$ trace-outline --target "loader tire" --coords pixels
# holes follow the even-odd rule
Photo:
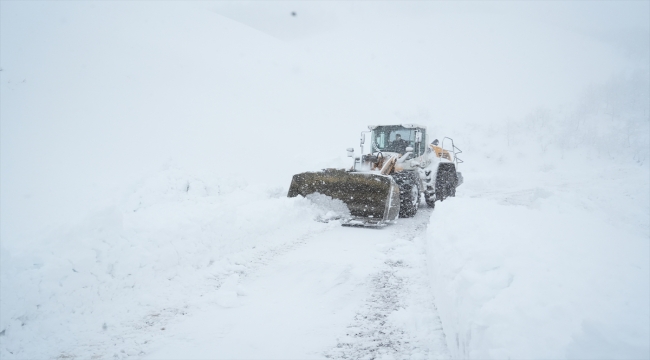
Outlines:
[[[425,201],[428,206],[429,207],[433,209],[434,207],[435,209],[435,195],[427,196],[425,192]]]
[[[420,197],[420,193],[418,175],[413,172],[405,171],[392,175],[400,189],[400,206],[399,217],[404,218],[415,216],[419,207]]]
[[[453,164],[440,164],[436,176],[436,200],[444,201],[447,197],[451,197],[455,196],[455,190],[458,180],[456,173],[455,168]]]

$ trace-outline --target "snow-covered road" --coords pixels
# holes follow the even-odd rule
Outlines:
[[[0,344],[7,358],[179,358],[381,358],[395,356],[402,358],[448,358],[446,343],[428,279],[426,232],[433,211],[423,206],[414,218],[402,219],[382,229],[342,227],[339,221],[321,222],[332,212],[327,202],[314,202],[304,198],[287,198],[285,190],[219,182],[204,182],[172,167],[143,182],[121,205],[88,217],[85,225],[61,238],[67,243],[50,242],[39,251],[6,258],[3,265],[14,272],[3,273],[3,287],[12,288],[31,286],[9,298],[5,305],[11,310]],[[19,264],[37,264],[25,270]]]
[[[154,344],[145,359],[282,358],[380,358],[393,356],[401,358],[447,358],[443,333],[427,283],[423,236],[431,211],[423,208],[413,219],[400,219],[397,224],[379,230],[337,226],[294,243],[288,251],[281,251],[265,265],[249,271],[246,267],[226,279],[208,302],[212,304],[170,323],[165,329],[164,341]]]

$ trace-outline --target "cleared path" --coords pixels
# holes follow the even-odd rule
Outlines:
[[[379,230],[339,227],[311,237],[299,246],[273,259],[269,264],[242,278],[234,276],[226,280],[214,296],[214,305],[187,317],[169,327],[164,345],[158,345],[144,358],[151,359],[222,359],[243,358],[249,359],[370,358],[447,358],[443,333],[426,280],[426,267],[422,235],[431,212],[424,208],[414,219],[399,219],[397,224]]]

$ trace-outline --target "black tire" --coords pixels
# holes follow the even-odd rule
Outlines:
[[[457,187],[463,184],[464,180],[461,172],[456,172],[456,177],[457,181],[456,186]]]
[[[415,216],[419,207],[420,199],[419,177],[416,173],[409,171],[405,171],[403,172],[394,174],[393,177],[400,189],[400,204],[399,217],[404,218]]]
[[[425,191],[425,201],[429,208],[435,208],[435,195],[433,194],[430,196],[427,195]]]
[[[440,164],[436,176],[436,185],[435,187],[436,199],[442,201],[448,197],[455,197],[455,188],[458,181],[456,175],[455,168],[453,164]]]

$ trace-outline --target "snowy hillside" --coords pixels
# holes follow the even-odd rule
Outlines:
[[[537,109],[519,121],[509,121],[499,126],[476,125],[465,128],[463,139],[469,151],[463,171],[466,181],[458,197],[435,209],[429,225],[427,249],[431,284],[452,358],[627,358],[634,359],[650,357],[650,241],[650,218],[649,121],[650,97],[645,74],[637,74],[627,77],[619,76],[600,86],[594,86],[572,106],[550,109]]]
[[[650,48],[648,3],[533,3],[107,2],[0,2],[0,358],[341,358],[572,358],[650,358]],[[358,134],[369,125],[407,122],[423,123],[435,137],[451,136],[462,150],[464,183],[455,196],[381,231],[341,227],[336,219],[337,205],[321,198],[285,197],[293,173],[351,165],[344,148],[358,145]]]
[[[549,149],[534,156],[535,161],[522,153],[512,156],[498,154],[491,167],[473,173],[460,196],[435,209],[428,230],[428,244],[430,279],[450,350],[454,358],[647,358],[650,314],[649,265],[649,174],[646,166],[640,167],[628,162],[607,160],[606,155],[596,156]]]

